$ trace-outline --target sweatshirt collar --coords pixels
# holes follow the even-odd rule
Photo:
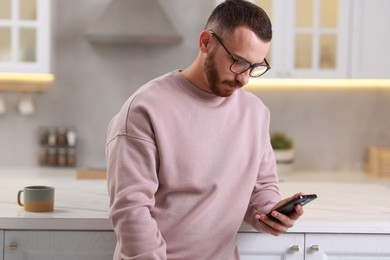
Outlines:
[[[175,79],[179,86],[181,88],[187,93],[192,96],[203,101],[216,105],[220,104],[225,101],[228,97],[219,97],[212,93],[209,93],[199,88],[190,82],[181,72],[181,70],[176,70],[172,72],[173,79],[174,78]]]

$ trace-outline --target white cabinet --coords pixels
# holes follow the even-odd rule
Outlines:
[[[4,231],[0,230],[0,260],[1,260],[5,259],[3,258],[4,254],[4,249],[3,247],[4,243],[3,239],[4,241]]]
[[[266,77],[298,78],[343,78],[347,77],[348,69],[348,61],[349,55],[348,51],[350,7],[350,0],[294,0],[290,1],[280,0],[254,0],[255,3],[264,8],[271,18],[273,25],[273,42],[268,59],[272,68]]]
[[[268,234],[256,233],[239,233],[237,240],[239,252],[241,260],[279,260],[283,259],[288,260],[299,260],[304,259],[304,234],[284,234],[281,236],[276,237]]]
[[[347,260],[358,259],[371,260],[390,259],[390,235],[380,235],[358,234],[307,234],[305,242],[306,244],[306,260]]]
[[[277,237],[268,234],[256,233],[238,233],[238,249],[242,260],[323,260],[345,260],[360,259],[369,260],[390,259],[390,235],[368,234],[297,234],[287,233]]]
[[[50,73],[50,49],[51,44],[50,37],[50,4],[51,0],[0,0],[0,72],[5,73]]]
[[[352,36],[352,43],[351,76],[354,78],[390,78],[390,16],[388,12],[390,9],[390,0],[353,0],[353,17],[351,34]]]
[[[4,231],[4,232],[4,260],[81,260],[112,260],[114,250],[116,242],[116,236],[113,232],[72,231]]]
[[[281,0],[251,0],[265,9],[272,20],[274,35],[268,59],[272,69],[264,76],[268,77],[291,78],[390,78],[390,33],[390,17],[387,12],[390,8],[390,1],[386,0],[293,0],[289,1]]]

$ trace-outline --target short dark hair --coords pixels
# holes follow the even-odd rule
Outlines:
[[[242,26],[248,27],[251,30],[261,39],[265,41],[271,41],[272,37],[272,24],[266,12],[260,7],[254,4],[244,0],[227,0],[220,4],[214,9],[209,18],[205,27],[208,30],[214,30],[221,35],[222,38],[225,33],[232,33],[237,27]]]

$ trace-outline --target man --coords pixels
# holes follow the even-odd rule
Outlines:
[[[271,24],[266,14],[261,8],[242,0],[227,0],[214,10],[199,38],[199,54],[188,68],[171,72],[147,83],[128,99],[120,111],[110,122],[107,143],[108,186],[110,198],[110,217],[118,240],[114,259],[224,259],[239,259],[236,244],[236,235],[244,218],[258,230],[278,235],[289,229],[303,212],[301,206],[296,206],[294,213],[288,216],[273,212],[279,221],[273,221],[264,215],[290,198],[280,199],[274,154],[269,139],[269,111],[259,99],[241,88],[247,83],[250,76],[257,77],[265,73],[269,68],[265,57],[269,49],[272,35]]]

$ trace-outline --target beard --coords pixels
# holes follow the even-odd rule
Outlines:
[[[228,86],[233,86],[242,87],[242,84],[236,80],[232,81],[222,81],[219,73],[216,66],[215,57],[216,49],[210,53],[206,58],[204,64],[204,69],[210,91],[217,96],[223,97],[227,97],[231,96],[236,89],[237,88],[231,87],[224,87],[223,83],[224,84]]]

